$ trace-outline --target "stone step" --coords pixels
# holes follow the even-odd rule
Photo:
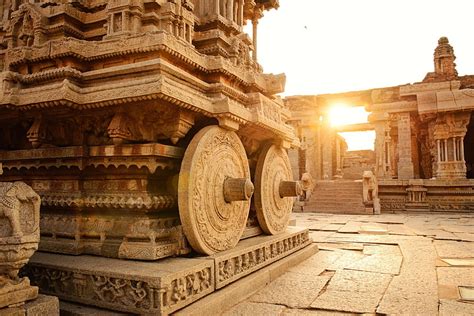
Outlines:
[[[318,195],[314,196],[314,193],[311,197],[311,201],[314,201],[319,200],[317,201],[326,200],[333,201],[336,199],[339,201],[362,201],[362,195],[360,196],[343,196],[335,194],[333,195]]]
[[[343,205],[331,204],[333,205],[328,204],[324,205],[318,204],[308,204],[303,206],[305,207],[303,208],[312,208],[321,210],[324,209],[365,209],[365,205]]]
[[[321,188],[315,188],[314,187],[313,192],[334,192],[347,193],[356,194],[364,192],[362,188],[355,189],[353,189],[347,190],[349,189],[334,188],[328,189],[330,188],[319,189]]]
[[[319,211],[326,210],[364,210],[365,208],[365,206],[348,207],[346,206],[329,205],[324,207],[313,205],[306,205],[305,204],[304,209],[314,209]]]
[[[311,212],[347,214],[367,214],[365,206],[363,203],[363,189],[361,181],[354,181],[349,180],[345,181],[317,181],[309,200],[304,204],[303,209],[304,212]]]
[[[364,209],[355,209],[357,210],[351,209],[325,209],[323,210],[310,208],[304,207],[303,212],[319,213],[338,214],[372,214],[372,212],[368,212]]]

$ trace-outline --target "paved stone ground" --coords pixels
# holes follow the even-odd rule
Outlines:
[[[320,251],[312,257],[291,269],[266,287],[224,313],[224,315],[333,315],[358,314],[450,315],[474,315],[474,215],[460,214],[394,214],[372,215],[344,215],[295,213],[296,225],[309,228],[314,242],[318,244]]]

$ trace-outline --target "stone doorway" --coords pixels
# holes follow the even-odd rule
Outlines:
[[[474,179],[474,111],[473,113],[472,111],[469,125],[467,127],[467,131],[466,135],[464,139],[464,144],[465,158],[467,170],[467,178],[472,179]]]

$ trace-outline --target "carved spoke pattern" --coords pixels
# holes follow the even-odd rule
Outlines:
[[[257,164],[255,175],[255,189],[254,200],[259,223],[263,230],[268,234],[278,234],[286,229],[291,211],[293,206],[294,198],[280,197],[279,186],[282,181],[289,181],[293,179],[289,159],[285,150],[282,148],[270,144],[265,146],[260,154]]]
[[[217,126],[209,126],[200,131],[193,139],[187,149],[183,160],[179,178],[179,187],[178,200],[181,220],[186,237],[194,250],[206,254],[211,254],[233,248],[239,240],[245,227],[250,207],[250,201],[238,201],[226,203],[224,199],[223,188],[224,181],[227,177],[238,178],[250,178],[249,168],[245,150],[238,136],[233,132],[227,131]]]

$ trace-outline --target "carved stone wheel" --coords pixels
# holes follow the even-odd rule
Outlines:
[[[259,223],[264,232],[268,234],[277,234],[286,230],[294,201],[293,197],[301,194],[301,187],[298,181],[292,181],[293,177],[290,162],[286,151],[282,148],[271,144],[267,144],[263,148],[258,158],[255,173],[255,190],[254,201]]]
[[[236,133],[229,131],[217,126],[209,126],[204,128],[196,134],[187,148],[183,159],[179,176],[178,197],[179,213],[184,232],[190,244],[195,251],[208,255],[233,248],[238,242],[245,229],[250,207],[250,201],[254,188],[250,178],[248,161],[244,147]]]

